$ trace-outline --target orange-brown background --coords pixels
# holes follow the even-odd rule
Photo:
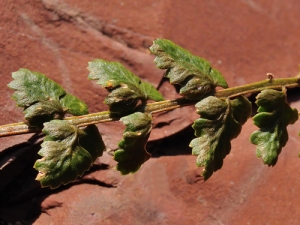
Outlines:
[[[21,68],[26,68],[43,73],[61,84],[65,89],[88,103],[91,112],[107,109],[102,102],[106,92],[93,82],[87,80],[87,63],[96,58],[122,62],[128,69],[157,86],[169,99],[177,96],[175,90],[165,82],[161,82],[164,73],[156,69],[148,49],[155,38],[167,38],[196,54],[206,59],[225,76],[230,86],[266,79],[266,73],[272,72],[277,77],[291,77],[297,74],[300,61],[300,4],[299,0],[273,1],[244,0],[236,1],[198,0],[127,1],[105,0],[2,0],[0,4],[0,105],[1,109],[0,124],[22,121],[22,114],[10,97],[12,93],[6,86],[11,80],[11,73]],[[180,149],[192,139],[191,130],[184,128],[190,125],[196,116],[191,108],[176,110],[170,114],[157,116],[155,123],[160,125],[155,128],[150,140],[156,140],[183,131],[175,138],[165,141],[156,142],[155,148],[162,154],[149,160],[137,174],[122,177],[113,169],[114,163],[108,155],[99,160],[98,165],[108,165],[109,169],[95,171],[87,175],[80,184],[72,185],[55,193],[31,194],[32,198],[18,201],[11,205],[0,209],[0,217],[13,222],[17,220],[35,221],[34,224],[223,224],[299,224],[300,216],[299,198],[300,182],[298,175],[300,171],[300,160],[298,156],[300,139],[297,134],[300,129],[299,123],[289,129],[291,138],[279,158],[278,164],[273,168],[267,168],[255,155],[255,147],[249,143],[249,135],[256,128],[248,121],[240,136],[232,144],[232,152],[225,160],[223,169],[214,174],[212,178],[205,183],[197,176],[201,171],[195,166],[195,157],[180,154]],[[121,134],[114,131],[118,124],[98,126],[109,148],[113,149]],[[30,135],[0,139],[0,151],[12,145],[26,140]],[[36,210],[41,204],[42,212],[33,214],[32,209]],[[293,105],[300,108],[300,104],[296,100]],[[297,92],[293,92],[291,96],[297,99]],[[36,204],[28,204],[34,197]],[[105,187],[100,183],[110,185],[115,188]],[[30,193],[34,192],[39,188],[35,186]],[[7,190],[4,184],[1,191]]]

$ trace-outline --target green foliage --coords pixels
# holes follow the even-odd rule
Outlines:
[[[121,114],[125,114],[133,112],[137,105],[139,101],[145,102],[146,100],[151,99],[155,101],[159,101],[163,100],[162,95],[151,85],[149,83],[143,82],[136,76],[128,70],[121,64],[117,62],[108,62],[104,60],[99,59],[89,62],[88,70],[90,71],[88,78],[94,80],[98,80],[96,83],[107,89],[110,93],[105,100],[104,103],[108,105],[111,112],[116,112]]]
[[[31,126],[42,127],[43,123],[49,121],[53,119],[62,119],[67,111],[74,115],[80,115],[87,114],[88,110],[87,105],[77,98],[76,97],[66,93],[64,89],[58,84],[51,80],[41,73],[33,72],[27,69],[21,69],[11,75],[14,79],[8,86],[16,91],[14,92],[12,97],[16,102],[18,106],[24,108],[25,118]]]
[[[118,162],[117,166],[117,170],[118,170],[123,174],[133,173],[137,171],[143,163],[149,159],[151,155],[146,151],[145,146],[149,137],[152,127],[152,116],[149,114],[137,112],[120,119],[126,127],[123,135],[123,139],[119,143],[119,148],[114,154],[114,159]]]
[[[211,68],[210,63],[203,59],[199,57],[192,55],[191,53],[170,41],[163,39],[157,39],[151,47],[150,49],[153,54],[156,55],[155,62],[158,68],[162,69],[166,69],[166,77],[170,79],[170,84],[178,84],[182,86],[179,93],[188,99],[195,100],[200,100],[203,96],[208,95],[214,93],[216,86],[220,86],[226,89],[228,86],[225,80],[218,70]]]
[[[62,184],[66,184],[76,179],[77,177],[82,175],[85,171],[89,169],[92,164],[97,157],[102,155],[103,150],[105,149],[104,144],[97,128],[93,125],[88,126],[84,131],[66,121],[58,120],[53,120],[46,123],[45,122],[43,131],[46,135],[45,139],[41,146],[43,148],[37,153],[43,157],[35,162],[34,167],[39,173],[36,179],[40,181],[41,185],[44,187],[50,186],[52,188],[56,188]]]
[[[90,72],[88,78],[95,81],[110,92],[104,101],[109,107],[110,112],[101,112],[86,116],[81,116],[88,113],[88,106],[76,97],[67,93],[62,87],[42,74],[23,69],[12,74],[13,80],[8,86],[15,91],[12,97],[20,107],[24,108],[25,118],[29,123],[27,131],[42,130],[46,136],[38,154],[42,157],[35,162],[34,166],[39,172],[37,178],[43,187],[56,188],[62,184],[66,184],[74,180],[88,170],[97,157],[101,156],[106,147],[96,126],[91,124],[110,121],[121,117],[120,121],[126,126],[122,139],[119,143],[119,148],[114,154],[114,159],[118,162],[117,169],[123,174],[135,173],[150,156],[145,147],[152,128],[152,113],[171,110],[175,108],[193,104],[197,99],[196,110],[201,117],[194,122],[193,127],[197,138],[193,139],[190,144],[193,155],[197,156],[196,164],[204,168],[202,173],[205,180],[222,167],[224,159],[231,149],[231,140],[237,137],[241,131],[243,125],[251,115],[251,103],[242,95],[246,93],[254,93],[266,89],[257,96],[258,114],[253,117],[254,124],[260,128],[252,134],[250,139],[253,144],[257,145],[257,156],[262,158],[264,163],[270,166],[276,164],[278,156],[288,140],[287,126],[294,123],[298,118],[298,113],[296,109],[292,109],[287,102],[285,86],[295,87],[300,85],[300,78],[274,79],[272,77],[267,80],[234,88],[229,88],[223,76],[205,60],[194,55],[170,41],[162,39],[157,39],[149,50],[156,56],[155,62],[158,68],[167,70],[165,76],[169,79],[171,84],[177,84],[181,86],[180,93],[184,98],[151,104],[147,104],[147,100],[162,101],[163,97],[151,84],[142,81],[136,76],[119,63],[98,59],[90,62],[88,68]],[[8,134],[15,130],[17,124],[0,126],[0,137],[4,129]],[[66,113],[81,117],[64,119]],[[282,85],[283,92],[265,88],[270,87],[276,89]],[[219,86],[226,89],[215,90]],[[239,96],[234,99],[229,99],[234,96]],[[20,129],[24,129],[24,122]],[[32,125],[36,129],[30,129]]]
[[[296,109],[292,109],[289,105],[286,98],[286,94],[285,90],[279,91],[268,89],[258,94],[257,97],[256,103],[259,107],[258,112],[253,118],[254,124],[261,129],[252,134],[250,139],[253,144],[257,145],[256,152],[257,156],[262,158],[264,163],[270,166],[274,166],[278,160],[278,156],[283,148],[286,144],[288,139],[287,125],[295,123],[298,119],[298,113]]]
[[[64,111],[71,114],[75,116],[78,116],[88,114],[88,109],[87,105],[76,97],[70,94],[65,94],[60,100],[61,106],[63,107]]]
[[[102,156],[103,152],[106,148],[98,129],[96,125],[90,125],[83,129],[84,135],[79,139],[79,143],[82,147],[88,151],[92,158],[92,162],[93,162],[100,156]]]
[[[197,112],[201,117],[194,122],[193,127],[195,131],[196,138],[191,141],[190,146],[192,149],[192,154],[197,156],[196,164],[201,167],[204,167],[203,174],[205,180],[207,180],[213,173],[221,168],[223,164],[223,160],[227,154],[229,154],[231,147],[230,141],[238,136],[241,131],[242,126],[251,115],[251,103],[244,97],[240,96],[233,100],[226,99],[226,102],[213,96],[209,96],[196,104]]]

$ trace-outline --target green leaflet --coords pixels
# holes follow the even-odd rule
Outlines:
[[[287,125],[295,123],[298,119],[298,113],[296,109],[292,109],[287,102],[285,90],[279,91],[268,89],[258,94],[256,98],[257,98],[256,103],[259,106],[258,110],[258,114],[253,117],[254,124],[261,129],[252,133],[250,139],[251,143],[257,145],[256,151],[257,157],[261,157],[263,160],[263,162],[269,166],[273,166],[277,163],[278,157],[282,149],[286,145],[288,138]]]
[[[76,97],[70,94],[67,94],[61,98],[60,101],[61,104],[65,111],[75,116],[77,116],[84,115],[89,113],[88,110],[88,106],[82,101]]]
[[[59,101],[50,99],[52,100],[47,101],[43,101],[34,103],[29,107],[24,109],[25,117],[25,119],[29,122],[30,126],[42,127],[43,123],[47,121],[49,121],[53,119],[63,119],[64,115],[64,111]]]
[[[159,101],[164,100],[161,94],[150,84],[142,81],[128,70],[121,64],[117,62],[108,62],[104,60],[98,59],[89,63],[88,69],[90,72],[88,78],[92,80],[98,80],[97,83],[106,88],[110,93],[105,100],[104,103],[108,105],[111,112],[116,112],[122,114],[133,112],[139,101],[145,102],[147,100],[151,99],[155,101]]]
[[[196,104],[197,112],[201,117],[194,122],[193,127],[195,131],[196,138],[191,141],[190,146],[192,149],[192,154],[198,156],[196,162],[197,166],[204,167],[203,174],[205,181],[216,171],[221,168],[223,164],[223,160],[227,154],[229,154],[231,147],[230,141],[238,136],[241,131],[242,126],[251,115],[251,104],[244,96],[240,96],[233,100],[228,99],[224,101],[212,96],[209,96]]]
[[[89,125],[83,130],[85,134],[85,135],[80,138],[80,145],[89,152],[92,158],[92,162],[94,162],[98,157],[102,156],[103,152],[106,148],[101,135],[96,125]]]
[[[150,49],[153,54],[156,55],[155,62],[158,68],[163,69],[167,69],[166,73],[166,77],[170,79],[170,84],[178,84],[182,86],[179,93],[188,99],[194,100],[198,100],[214,92],[216,86],[220,86],[224,88],[228,87],[226,81],[220,73],[220,72],[212,68],[209,62],[199,57],[192,55],[191,53],[170,41],[163,39],[157,39],[151,47]]]
[[[129,173],[133,173],[137,171],[143,163],[149,159],[151,155],[146,151],[145,146],[149,137],[152,127],[152,117],[150,114],[146,114],[139,112],[137,112],[130,115],[123,117],[120,119],[126,127],[123,135],[123,139],[119,143],[119,148],[114,154],[114,159],[118,162],[117,166],[117,170],[118,170],[124,175]]]
[[[56,188],[62,184],[66,184],[74,180],[88,170],[97,157],[102,155],[105,148],[104,144],[97,128],[95,125],[89,125],[86,129],[82,130],[72,125],[66,121],[60,120],[52,120],[52,121],[45,123],[43,131],[46,135],[45,139],[41,146],[43,148],[37,153],[43,157],[35,162],[34,166],[39,172],[36,179],[40,181],[42,187],[50,186],[52,188]]]
[[[7,86],[9,87],[15,90],[15,91],[12,97],[16,102],[18,106],[24,108],[25,118],[31,126],[42,127],[44,122],[49,121],[53,119],[62,119],[67,111],[74,115],[80,115],[87,114],[88,110],[87,105],[77,98],[76,97],[66,93],[64,89],[58,84],[51,80],[41,73],[33,72],[27,69],[20,69],[16,72],[12,73],[12,77],[15,79]]]

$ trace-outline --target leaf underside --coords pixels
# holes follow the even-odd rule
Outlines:
[[[170,41],[163,39],[157,39],[150,48],[152,54],[156,55],[155,62],[158,68],[162,69],[166,69],[166,77],[170,79],[170,84],[178,84],[182,86],[180,90],[180,94],[188,99],[195,100],[199,100],[208,95],[213,93],[218,85],[226,89],[228,86],[226,81],[222,75],[217,70],[212,68],[209,62],[199,57],[192,55],[191,53]]]
[[[257,145],[256,150],[257,157],[262,158],[263,162],[269,166],[273,166],[277,163],[279,154],[281,153],[282,148],[287,144],[288,138],[287,125],[295,123],[298,119],[298,113],[296,109],[291,108],[287,101],[286,96],[285,90],[281,91],[267,89],[258,94],[256,98],[257,98],[256,103],[259,107],[258,112],[253,118],[254,124],[261,129],[252,133],[250,139],[251,143]]]
[[[78,176],[82,176],[85,171],[88,170],[97,157],[101,156],[105,148],[100,133],[95,125],[89,125],[86,129],[82,130],[70,124],[69,122],[61,120],[53,120],[46,123],[45,122],[43,131],[46,135],[45,139],[41,146],[42,147],[38,154],[43,157],[37,160],[34,165],[34,168],[38,170],[39,174],[37,175],[36,180],[40,181],[42,187],[50,186],[52,188],[56,188],[62,184],[66,184],[75,180]]]
[[[67,94],[63,88],[58,84],[45,76],[41,73],[33,72],[27,69],[20,69],[16,72],[12,73],[12,77],[15,79],[7,85],[15,91],[12,97],[16,102],[18,106],[23,108],[25,115],[25,119],[29,122],[30,126],[42,127],[44,122],[47,122],[53,119],[62,119],[67,111],[73,115],[83,115],[88,113],[88,108],[86,104],[74,96]]]
[[[105,88],[110,92],[106,99],[105,99],[104,103],[108,105],[111,112],[120,113],[121,115],[126,114],[133,112],[136,107],[140,101],[143,102],[150,99],[155,101],[159,101],[164,100],[161,94],[150,84],[142,81],[135,75],[128,70],[121,64],[117,62],[108,62],[104,60],[98,59],[89,63],[88,69],[90,72],[88,78],[92,80],[98,80],[97,83],[98,84]]]
[[[152,128],[152,118],[150,114],[146,114],[139,112],[137,112],[120,119],[126,127],[123,135],[123,139],[119,143],[119,148],[114,154],[114,158],[118,163],[116,168],[124,175],[129,173],[133,173],[137,171],[143,163],[149,159],[151,155],[147,151],[145,148],[148,139]]]
[[[197,112],[201,117],[194,122],[193,127],[195,131],[196,138],[191,141],[190,146],[192,149],[192,154],[198,156],[196,162],[197,166],[204,167],[202,175],[206,181],[213,173],[221,168],[223,164],[223,160],[227,154],[229,154],[231,147],[230,141],[238,136],[241,131],[243,125],[251,115],[251,104],[244,96],[240,96],[233,100],[228,99],[224,101],[213,96],[209,96],[196,104]]]
[[[88,106],[76,97],[68,93],[58,84],[42,74],[25,69],[21,69],[11,75],[15,79],[7,85],[15,91],[12,97],[23,111],[30,126],[40,127],[46,136],[38,154],[43,157],[35,162],[34,166],[39,172],[36,179],[40,181],[42,186],[54,188],[72,181],[89,169],[96,158],[102,155],[105,148],[101,135],[95,125],[89,125],[84,129],[80,129],[66,121],[62,120],[67,112],[76,116],[88,114]],[[232,100],[228,99],[224,100],[212,96],[217,86],[224,88],[228,87],[224,77],[205,60],[192,54],[169,40],[157,39],[150,48],[151,52],[156,55],[155,62],[158,68],[167,70],[165,76],[169,79],[171,84],[177,84],[181,85],[180,94],[189,100],[200,100],[196,105],[197,113],[201,116],[193,123],[196,138],[191,141],[192,154],[197,156],[196,165],[204,168],[202,174],[205,180],[211,177],[213,173],[222,167],[224,159],[231,149],[231,140],[237,137],[240,133],[243,125],[251,115],[251,103],[242,95]],[[114,154],[114,158],[118,163],[116,168],[123,174],[135,173],[150,156],[145,147],[152,128],[152,116],[147,113],[135,112],[140,104],[145,105],[147,100],[162,101],[163,97],[151,84],[142,81],[136,76],[119,63],[97,59],[89,63],[89,79],[96,80],[98,84],[107,89],[109,93],[104,103],[108,105],[111,112],[124,116],[120,119],[126,127],[122,139],[119,143],[119,148]],[[260,129],[252,133],[250,140],[256,146],[256,154],[269,166],[273,166],[277,163],[278,157],[288,140],[287,125],[295,123],[298,119],[298,111],[290,107],[287,101],[285,89],[279,91],[268,89],[257,95],[258,114],[253,117],[254,124]]]

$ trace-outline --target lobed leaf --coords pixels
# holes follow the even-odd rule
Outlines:
[[[24,110],[25,115],[25,119],[30,122],[28,123],[32,126],[42,127],[42,125],[45,121],[49,121],[53,119],[62,119],[64,115],[64,111],[59,102],[54,100],[50,100],[48,101],[42,102],[38,102],[36,103]]]
[[[213,96],[209,96],[196,104],[197,112],[201,117],[194,122],[193,127],[195,131],[196,138],[191,141],[190,146],[192,149],[192,154],[198,156],[196,162],[197,166],[204,167],[203,173],[204,179],[207,180],[213,173],[221,168],[223,164],[223,160],[227,154],[229,154],[231,147],[230,141],[238,136],[241,131],[242,126],[251,115],[251,104],[244,96],[240,96],[233,100],[228,99],[224,101]]]
[[[24,108],[25,118],[31,126],[42,127],[44,122],[49,121],[53,119],[62,119],[67,111],[74,115],[80,115],[87,114],[88,110],[87,105],[77,98],[76,97],[66,93],[64,89],[58,84],[51,80],[41,73],[33,72],[27,69],[20,69],[16,72],[12,73],[13,81],[7,85],[15,91],[12,97],[16,102],[18,106]]]
[[[18,106],[26,108],[31,106],[34,102],[46,101],[50,99],[57,100],[62,96],[66,94],[63,88],[58,84],[52,81],[42,74],[41,73],[33,72],[27,69],[20,69],[16,72],[12,72],[12,76],[14,79],[8,86],[13,89],[16,90],[12,98],[17,101]]]
[[[45,122],[43,131],[46,135],[45,139],[41,146],[43,148],[37,153],[43,157],[35,162],[34,167],[40,172],[35,179],[41,182],[42,187],[50,186],[52,188],[56,188],[62,184],[66,184],[75,180],[78,176],[82,176],[85,171],[88,170],[97,157],[101,156],[105,147],[100,134],[96,126],[92,124],[83,130],[80,129],[66,121],[62,120],[53,120],[46,123]]]
[[[106,99],[105,99],[104,103],[108,105],[111,112],[115,112],[123,114],[129,112],[133,112],[139,101],[145,102],[147,100],[151,99],[155,101],[159,101],[164,100],[161,94],[150,84],[142,81],[136,76],[128,70],[121,64],[117,62],[108,62],[104,60],[99,59],[89,62],[88,70],[90,71],[88,78],[92,80],[98,80],[96,83],[107,89],[110,93]]]
[[[150,114],[146,114],[139,112],[137,112],[120,119],[126,127],[123,135],[123,139],[119,143],[119,148],[114,154],[114,159],[118,162],[117,166],[117,170],[118,170],[124,175],[129,173],[133,173],[137,171],[143,163],[149,159],[151,155],[147,151],[145,148],[148,139],[152,128],[152,117]]]
[[[96,125],[89,125],[83,130],[84,132],[84,136],[82,136],[79,140],[80,145],[89,152],[92,158],[92,162],[94,162],[98,157],[102,156],[103,152],[106,148],[101,135]]]
[[[262,158],[264,163],[269,166],[273,166],[277,163],[278,157],[281,152],[282,148],[287,144],[288,138],[287,125],[295,123],[298,119],[298,113],[296,109],[292,109],[288,103],[286,97],[285,90],[279,91],[268,89],[263,91],[259,94],[257,96],[256,104],[259,106],[258,111],[259,113],[253,117],[254,124],[260,128],[260,129],[252,133],[250,140],[253,144],[257,145],[256,151],[257,157]]]
[[[75,116],[78,116],[88,114],[88,106],[82,101],[76,97],[70,94],[65,94],[60,100],[60,102],[65,111]]]
[[[153,54],[156,55],[155,62],[158,68],[162,69],[166,69],[166,77],[170,79],[170,84],[178,84],[182,86],[179,93],[188,99],[195,100],[200,100],[203,96],[211,94],[215,91],[216,86],[220,86],[226,89],[228,86],[223,76],[217,70],[212,68],[209,62],[199,57],[193,55],[188,51],[176,45],[172,42],[168,40],[162,39],[157,39],[151,47],[150,49]]]

